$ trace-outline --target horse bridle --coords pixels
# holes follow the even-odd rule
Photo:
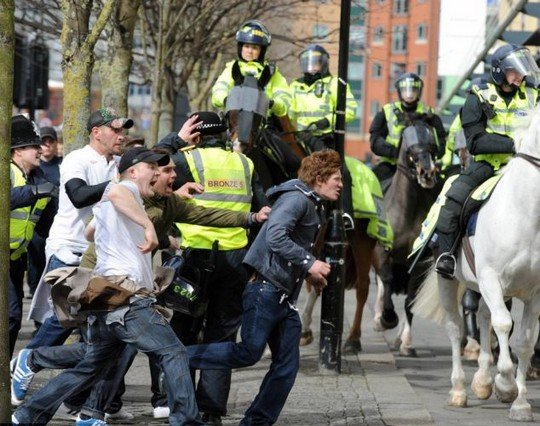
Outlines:
[[[538,169],[540,169],[540,158],[523,153],[518,153],[514,156],[522,158],[528,162],[533,165]]]

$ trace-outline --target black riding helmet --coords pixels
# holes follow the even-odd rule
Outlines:
[[[271,43],[271,34],[264,24],[258,20],[248,20],[242,24],[236,34],[237,48],[238,57],[242,60],[243,59],[241,53],[243,44],[250,44],[259,45],[261,48],[261,52],[257,62],[263,62],[264,60],[267,48]]]
[[[396,81],[395,86],[400,100],[406,104],[410,105],[415,103],[419,101],[421,97],[423,86],[423,81],[417,74],[413,73],[403,73]]]

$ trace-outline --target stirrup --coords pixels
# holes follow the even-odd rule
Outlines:
[[[345,231],[355,230],[354,229],[355,227],[353,218],[352,218],[350,214],[344,212],[342,215],[344,226]]]
[[[435,271],[445,278],[448,279],[454,279],[455,270],[457,263],[457,259],[452,253],[448,252],[443,252],[437,259],[435,265]],[[445,260],[452,261],[452,267],[451,271],[440,268],[440,262]],[[447,266],[449,265],[444,265]]]

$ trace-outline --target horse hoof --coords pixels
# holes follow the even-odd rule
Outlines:
[[[399,354],[400,356],[413,358],[417,358],[418,356],[416,349],[413,347],[400,347]]]
[[[312,343],[314,339],[313,340],[313,335],[312,331],[301,332],[300,346],[304,346],[308,345]]]
[[[467,405],[467,396],[465,391],[450,391],[450,397],[449,395],[448,405],[454,407],[466,407]]]
[[[396,327],[399,323],[399,319],[395,311],[393,310],[384,310],[380,319],[381,325],[383,326],[385,330],[390,330]]]
[[[514,421],[531,422],[533,421],[533,416],[532,409],[529,403],[526,403],[515,406],[517,404],[513,404],[510,409],[509,415],[509,419]]]
[[[491,377],[488,376],[488,380],[483,382],[475,372],[471,385],[471,389],[474,394],[478,399],[483,400],[487,400],[492,394],[493,390],[493,386],[492,382]]]
[[[355,355],[362,351],[362,347],[359,339],[357,340],[347,340],[344,345],[343,349],[343,353],[346,354],[351,354]]]
[[[531,366],[528,370],[526,379],[529,380],[539,380],[540,378],[540,368]]]
[[[503,403],[509,403],[514,402],[518,395],[518,390],[517,385],[515,381],[509,386],[504,384],[503,380],[500,374],[498,374],[495,379],[495,382],[493,386],[493,390],[498,400]]]

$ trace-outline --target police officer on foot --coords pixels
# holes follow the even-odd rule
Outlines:
[[[456,264],[455,254],[459,232],[459,219],[462,207],[472,190],[492,176],[494,172],[506,164],[515,155],[514,133],[519,125],[520,118],[527,115],[529,110],[537,104],[539,93],[536,87],[540,71],[529,50],[522,46],[508,44],[498,48],[492,56],[491,82],[473,86],[462,109],[461,119],[466,138],[467,148],[474,159],[469,166],[452,184],[446,195],[446,202],[441,211],[437,226],[437,250],[439,255],[436,265],[437,272],[448,279],[453,277]]]
[[[396,170],[399,147],[402,132],[408,125],[419,119],[434,127],[438,140],[439,151],[437,156],[441,158],[444,152],[445,131],[440,117],[434,113],[431,107],[420,101],[423,87],[423,81],[416,73],[405,72],[396,81],[395,86],[400,100],[384,105],[382,110],[376,114],[370,127],[370,140],[372,152],[378,156],[379,160],[373,170],[381,183],[391,179]]]

